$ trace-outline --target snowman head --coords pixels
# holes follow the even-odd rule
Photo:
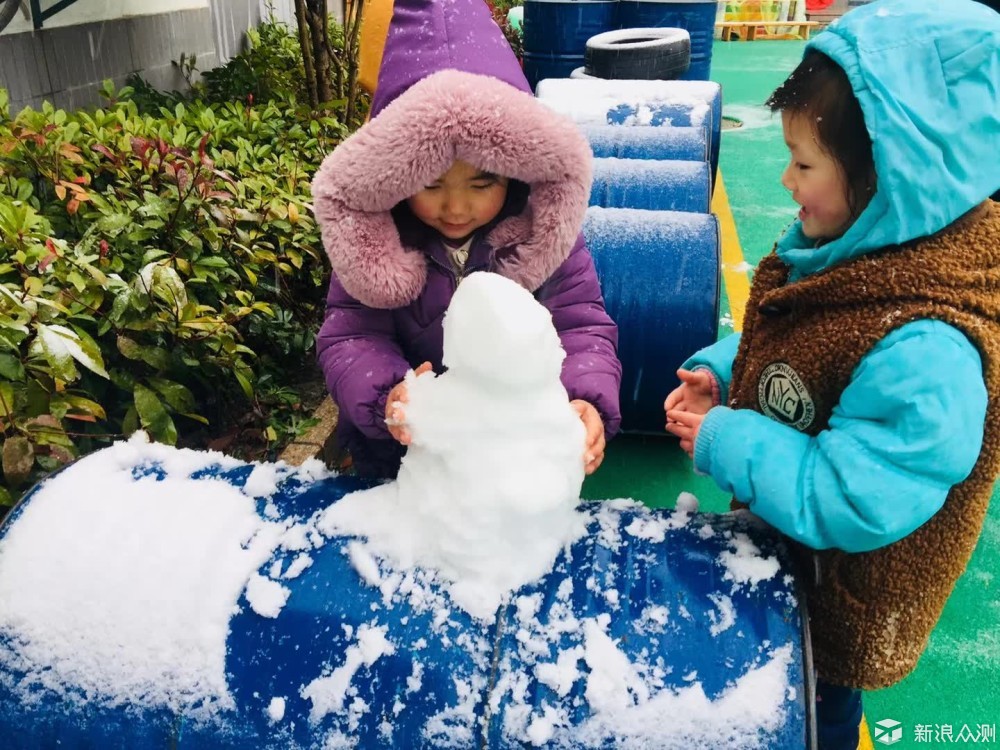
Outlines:
[[[443,361],[451,373],[516,387],[542,386],[558,380],[565,354],[553,324],[550,312],[519,284],[495,273],[477,272],[464,279],[454,295],[444,320]]]

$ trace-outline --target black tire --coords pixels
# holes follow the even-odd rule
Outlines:
[[[6,27],[16,14],[20,5],[20,0],[0,0],[0,32]]]
[[[569,77],[572,79],[596,79],[597,77],[587,71],[585,67],[581,65],[581,67],[576,68],[571,72]]]
[[[586,43],[585,56],[586,72],[597,77],[607,79],[659,80],[671,80],[686,72],[690,64],[690,35],[686,30],[675,28],[633,28],[606,32],[592,37]]]

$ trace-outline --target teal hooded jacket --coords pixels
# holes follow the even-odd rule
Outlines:
[[[695,445],[695,466],[780,531],[813,548],[864,552],[895,542],[918,528],[941,508],[951,487],[968,477],[981,450],[987,399],[980,354],[960,330],[937,320],[917,320],[893,330],[860,361],[824,432],[812,437],[754,411],[715,407],[707,413]],[[868,206],[842,237],[818,247],[805,236],[797,220],[778,241],[775,252],[790,268],[790,282],[879,249],[940,232],[1000,188],[1000,14],[972,0],[878,0],[844,15],[807,45],[831,57],[846,73],[860,103],[872,142],[878,188]],[[695,354],[684,367],[710,369],[718,380],[725,405],[739,333]],[[900,503],[886,504],[885,497],[900,497]]]

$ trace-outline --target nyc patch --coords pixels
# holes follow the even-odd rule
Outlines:
[[[779,362],[767,366],[762,372],[758,382],[758,403],[763,413],[779,422],[789,425],[799,430],[804,430],[812,424],[815,414],[815,405],[798,373],[786,363]]]

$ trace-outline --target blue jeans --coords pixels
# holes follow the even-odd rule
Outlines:
[[[860,739],[860,726],[862,718],[862,694],[860,690],[833,685],[818,678],[816,686],[816,716],[818,743],[819,750],[857,750]]]

